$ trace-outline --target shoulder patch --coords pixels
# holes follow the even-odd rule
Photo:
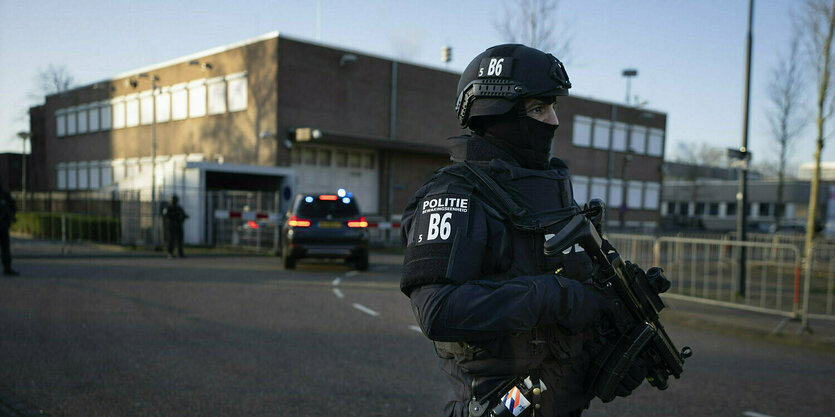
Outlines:
[[[466,195],[445,193],[426,196],[420,200],[416,208],[412,239],[412,245],[421,245],[431,243],[451,243],[455,235],[461,233],[466,233],[469,221],[471,197]]]

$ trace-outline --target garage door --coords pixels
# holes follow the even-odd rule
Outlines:
[[[334,193],[338,188],[343,188],[354,194],[358,201],[361,209],[366,214],[377,214],[379,205],[378,186],[379,188],[378,159],[377,151],[351,148],[315,145],[302,145],[296,144],[292,150],[292,166],[295,171],[295,191],[301,193]]]

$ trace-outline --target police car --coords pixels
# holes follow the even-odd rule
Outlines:
[[[367,270],[369,266],[367,220],[360,213],[358,205],[353,195],[340,188],[335,194],[300,194],[296,196],[290,210],[285,216],[281,230],[281,256],[285,269],[294,269],[299,258],[341,258],[354,263],[358,270]]]

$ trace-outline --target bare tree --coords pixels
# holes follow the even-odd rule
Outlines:
[[[545,51],[554,53],[562,61],[567,61],[571,53],[572,38],[564,27],[560,28],[554,20],[558,14],[559,0],[514,0],[506,3],[504,19],[495,21],[494,26],[508,43],[521,43]]]
[[[45,69],[39,70],[36,76],[39,93],[46,95],[57,94],[68,90],[74,86],[74,79],[68,70],[64,65],[55,65],[51,64]]]
[[[815,164],[811,184],[805,245],[805,258],[810,261],[812,253],[812,245],[815,234],[816,219],[818,203],[821,154],[826,138],[825,128],[833,113],[833,89],[831,84],[833,67],[835,59],[833,40],[835,36],[835,0],[806,0],[799,18],[797,27],[802,28],[802,44],[817,78],[816,116],[816,128],[817,132],[815,156]]]
[[[707,166],[720,167],[724,165],[726,160],[725,150],[721,148],[702,142],[678,142],[674,161],[695,166]]]
[[[800,40],[797,31],[790,44],[788,56],[782,57],[771,71],[771,79],[768,85],[768,94],[770,106],[767,112],[774,141],[778,146],[776,175],[778,179],[776,209],[775,213],[776,223],[779,224],[783,213],[783,193],[788,157],[795,139],[805,127],[807,120],[802,107],[804,82],[801,63],[799,61],[799,44]]]

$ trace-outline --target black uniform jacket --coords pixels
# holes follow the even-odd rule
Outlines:
[[[434,342],[442,367],[454,385],[444,411],[447,416],[467,416],[467,402],[474,397],[480,398],[499,385],[514,377],[527,375],[535,368],[548,389],[543,393],[541,415],[554,416],[586,407],[591,397],[584,389],[584,377],[589,363],[582,347],[587,338],[577,326],[594,313],[584,301],[585,289],[579,281],[585,280],[590,272],[590,262],[585,253],[569,251],[549,258],[543,252],[544,240],[563,225],[553,219],[565,219],[579,210],[574,202],[567,167],[559,159],[552,159],[550,170],[522,169],[510,156],[479,136],[450,138],[453,161],[464,161],[442,169],[416,193],[404,211],[402,239],[406,249],[401,290],[410,297],[413,310],[425,335]],[[524,218],[511,219],[500,198],[481,182],[473,179],[473,172],[485,174],[504,190],[504,194],[525,210]]]

